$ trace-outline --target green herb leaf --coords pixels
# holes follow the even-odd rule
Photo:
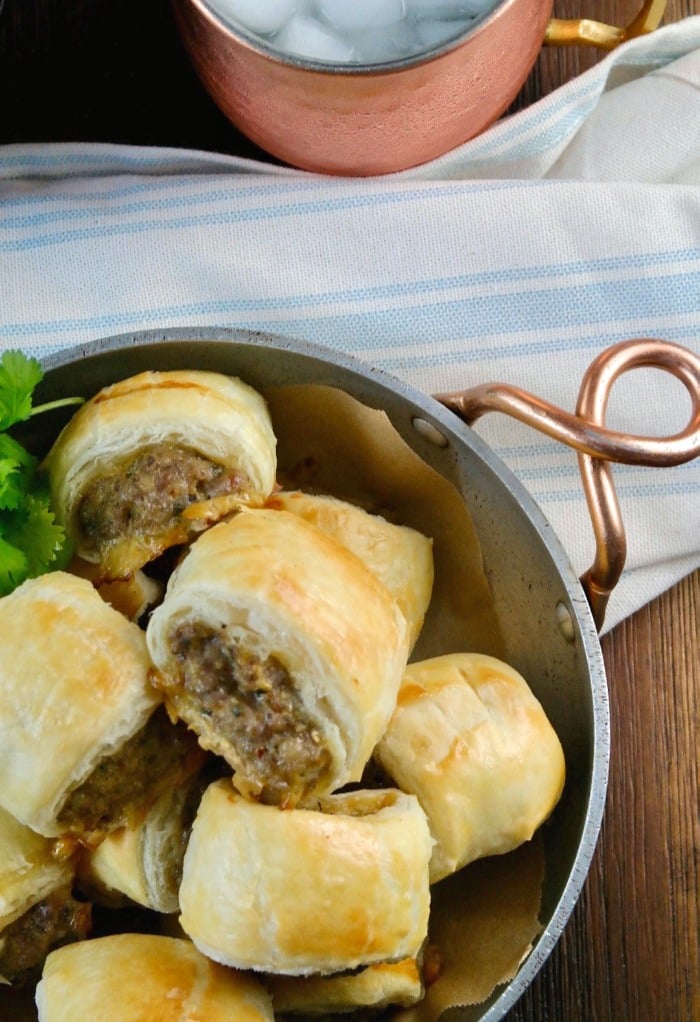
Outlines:
[[[43,371],[40,364],[36,359],[26,356],[20,351],[5,351],[0,358],[0,430],[5,430],[15,423],[23,420],[31,416],[33,391],[43,377]]]
[[[5,351],[0,357],[0,596],[7,594],[28,578],[65,567],[72,553],[63,527],[56,523],[50,502],[50,494],[47,479],[37,471],[37,459],[4,430],[34,414],[68,404],[83,403],[80,398],[67,398],[33,407],[33,390],[44,376],[39,362],[19,351]]]
[[[24,447],[7,434],[0,434],[0,510],[19,508],[29,488],[37,464],[36,459],[27,452]]]
[[[23,552],[0,536],[0,596],[6,595],[13,591],[16,587],[28,577],[28,563],[27,558]]]
[[[26,559],[26,577],[34,577],[52,568],[57,557],[63,547],[65,536],[63,528],[55,522],[55,518],[47,503],[39,497],[31,495],[26,498],[22,511],[9,515],[3,525],[2,532],[4,539],[13,546],[24,552]]]

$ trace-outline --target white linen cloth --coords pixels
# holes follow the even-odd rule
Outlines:
[[[449,154],[416,170],[370,179],[330,178],[211,153],[91,144],[13,145],[0,148],[0,347],[19,348],[39,356],[112,333],[187,325],[244,327],[300,338],[355,355],[430,393],[495,380],[508,381],[572,411],[583,372],[597,354],[612,343],[634,337],[661,337],[698,351],[700,340],[700,17],[692,17],[622,46],[580,77]],[[700,459],[674,469],[616,467],[614,473],[628,535],[629,554],[625,572],[611,600],[605,627],[609,628],[700,565]],[[593,542],[574,452],[502,416],[491,415],[475,427],[529,489],[563,542],[575,569],[581,573],[593,558]],[[681,385],[659,372],[636,370],[615,385],[607,424],[629,432],[662,435],[678,431],[687,422],[689,403]]]

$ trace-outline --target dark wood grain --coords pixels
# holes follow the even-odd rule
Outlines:
[[[513,104],[512,110],[519,109],[546,95],[576,75],[593,67],[604,55],[595,49],[582,47],[552,47],[542,48],[537,63]],[[585,17],[613,25],[625,26],[631,23],[641,6],[641,0],[554,0],[554,14],[557,18],[570,19]],[[670,0],[667,6],[663,24],[677,21],[698,12],[697,0]]]
[[[602,640],[611,693],[612,757],[607,811],[599,844],[586,886],[563,937],[534,982],[510,1014],[508,1022],[696,1022],[700,1020],[698,920],[698,730],[700,573],[695,573],[625,622]],[[0,14],[0,142],[88,140],[201,148],[267,159],[223,119],[203,91],[183,54],[173,27],[168,0],[6,0]],[[511,109],[521,109],[601,59],[594,50],[545,48]],[[566,19],[584,15],[611,23],[629,23],[637,9],[636,0],[588,0],[555,0],[555,15]],[[669,0],[665,23],[696,13],[696,0]]]
[[[696,1022],[700,1019],[699,891],[698,776],[698,693],[700,689],[700,573],[694,573],[605,636],[602,642],[610,689],[612,736],[611,768],[606,813],[598,847],[584,891],[561,941],[541,973],[509,1016],[509,1022]]]

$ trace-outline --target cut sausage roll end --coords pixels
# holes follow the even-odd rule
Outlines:
[[[36,833],[0,808],[0,983],[20,983],[42,965],[49,950],[57,944],[82,939],[88,935],[91,927],[91,905],[74,899],[72,892],[74,869],[72,861],[59,853],[56,843]]]
[[[263,504],[275,485],[276,441],[264,398],[238,378],[205,371],[145,372],[103,389],[78,410],[54,443],[42,466],[47,473],[57,518],[64,526],[80,558],[99,564],[104,578],[124,578],[169,548],[189,541],[192,537],[239,506]]]
[[[188,775],[205,756],[194,737],[182,724],[173,725],[162,705],[162,696],[148,683],[152,667],[143,631],[102,599],[90,582],[64,572],[53,572],[25,582],[0,602],[0,804],[22,822],[48,837],[75,832],[91,840],[126,822],[173,780]]]
[[[247,510],[199,537],[171,577],[163,604],[153,613],[147,628],[147,642],[157,670],[152,682],[164,693],[169,709],[197,733],[203,746],[222,756],[234,770],[234,783],[246,796],[289,807],[358,779],[390,717],[407,657],[407,629],[405,619],[385,586],[347,549],[310,523],[285,511]]]

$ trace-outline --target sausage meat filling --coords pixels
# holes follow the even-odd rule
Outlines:
[[[240,762],[234,765],[262,802],[291,806],[306,794],[312,792],[327,774],[331,763],[330,752],[315,723],[305,711],[284,666],[273,656],[261,659],[241,648],[239,643],[228,640],[226,634],[202,623],[188,622],[175,629],[171,639],[171,648],[178,662],[187,705],[214,734],[220,735],[232,746]]]
[[[62,945],[86,938],[91,930],[91,907],[89,903],[76,901],[72,896],[69,888],[59,890],[44,898],[4,929],[0,935],[0,975],[13,983],[21,983],[29,972],[42,964],[49,951]]]
[[[127,823],[135,811],[162,792],[168,785],[188,772],[188,760],[201,754],[195,737],[183,724],[172,724],[163,707],[159,707],[151,716],[145,726],[121,746],[113,755],[103,758],[86,780],[69,794],[58,816],[58,822],[70,830],[90,832],[105,832]]]
[[[246,477],[241,473],[221,466],[195,452],[167,442],[144,447],[94,480],[84,493],[78,508],[78,521],[86,542],[98,553],[115,541],[132,537],[137,539],[168,532],[178,525],[183,512],[191,504],[235,493],[244,487]],[[185,541],[191,528],[183,526],[181,541]]]

